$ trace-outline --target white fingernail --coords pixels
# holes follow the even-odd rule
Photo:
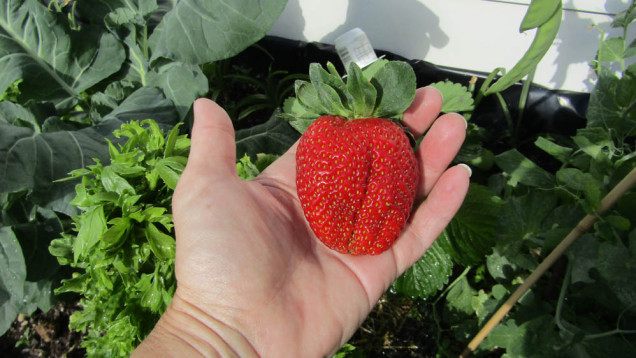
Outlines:
[[[465,164],[461,163],[463,164],[459,164],[457,165],[466,169],[469,175],[470,178],[472,175],[472,169],[466,164]]]
[[[468,125],[468,122],[464,116],[461,116],[464,121],[465,125],[465,129],[467,129]]]

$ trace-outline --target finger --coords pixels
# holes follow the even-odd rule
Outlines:
[[[418,147],[416,155],[418,159],[420,172],[422,176],[418,190],[417,197],[422,198],[428,194],[440,176],[448,167],[457,154],[465,138],[467,125],[465,120],[461,115],[454,113],[450,113],[442,116],[436,120],[427,133]]]
[[[441,233],[459,209],[465,197],[469,186],[470,170],[466,165],[457,165],[444,172],[435,185],[427,198],[413,214],[402,235],[393,246],[395,260],[399,275],[419,259]]]
[[[436,88],[429,86],[417,89],[413,102],[410,106],[404,113],[403,118],[403,122],[413,134],[418,139],[431,125],[435,119],[439,116],[443,101],[442,99],[442,95]]]
[[[236,160],[235,137],[233,126],[229,117],[225,111],[219,105],[208,99],[202,98],[195,101],[193,110],[194,114],[194,121],[191,138],[191,146],[190,153],[186,170],[191,169],[205,170],[207,175],[236,175]]]

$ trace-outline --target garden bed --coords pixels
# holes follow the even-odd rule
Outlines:
[[[420,357],[433,354],[436,327],[430,315],[431,304],[403,298],[393,293],[385,296],[351,341],[353,345],[366,347],[367,356],[403,357],[407,356]],[[525,115],[525,121],[520,134],[521,152],[550,171],[555,169],[551,158],[532,144],[539,134],[549,134],[563,137],[572,135],[585,124],[584,115],[590,94],[549,90],[542,87],[533,85],[530,90]],[[75,302],[59,302],[47,313],[37,312],[29,318],[21,316],[15,321],[9,332],[0,339],[2,354],[26,357],[49,356],[82,356],[84,350],[79,346],[81,334],[68,330],[68,316],[77,308]],[[242,74],[265,83],[273,71],[283,71],[287,74],[305,74],[311,62],[321,63],[332,62],[342,71],[341,64],[333,46],[319,43],[307,43],[269,36],[226,62],[226,75]],[[476,75],[480,84],[488,74],[447,68],[418,60],[409,60],[385,51],[377,51],[378,55],[393,60],[408,61],[416,71],[418,87],[447,80],[467,86]],[[484,128],[492,139],[486,146],[496,154],[510,147],[509,143],[498,138],[506,138],[506,119],[499,103],[494,97],[488,97],[472,115],[471,121]],[[258,94],[260,89],[252,83],[230,78],[216,99],[224,107],[231,108],[248,96]],[[248,116],[234,122],[236,130],[249,128],[265,123],[272,116],[272,108],[256,110]],[[514,103],[518,103],[522,86],[518,84],[503,93],[503,97],[511,106],[512,115],[516,116]]]

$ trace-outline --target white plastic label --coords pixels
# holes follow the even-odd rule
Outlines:
[[[350,62],[354,62],[361,68],[365,67],[377,60],[377,57],[366,34],[359,28],[355,28],[339,36],[335,41],[335,48],[346,70],[348,70]]]

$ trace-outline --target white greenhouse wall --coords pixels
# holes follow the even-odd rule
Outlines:
[[[365,31],[375,49],[387,50],[410,59],[422,59],[435,64],[474,71],[489,72],[498,66],[510,69],[529,47],[534,35],[534,30],[519,34],[518,28],[531,0],[289,0],[288,4],[269,34],[297,40],[314,41],[332,44],[337,36],[357,26]],[[550,88],[578,91],[588,91],[591,87],[588,62],[595,56],[601,34],[599,27],[613,35],[623,34],[609,27],[614,14],[625,9],[628,5],[629,0],[565,0],[563,21],[556,41],[538,66],[534,81]],[[632,30],[630,41],[635,35]]]

